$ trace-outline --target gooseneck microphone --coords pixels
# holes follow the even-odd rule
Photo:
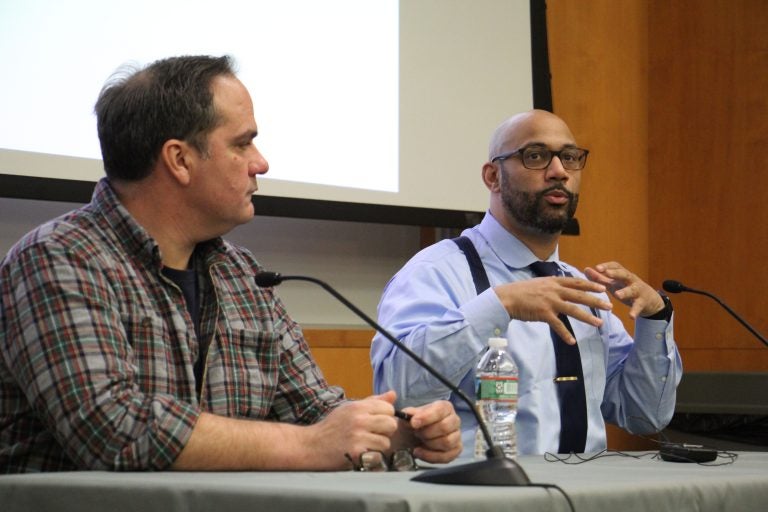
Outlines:
[[[663,289],[667,292],[672,293],[677,293],[686,292],[704,295],[716,301],[729,313],[755,336],[767,346],[768,346],[768,340],[758,332],[739,315],[720,299],[716,296],[708,292],[687,287],[679,281],[673,280],[665,280],[662,284]]]
[[[319,285],[396,346],[467,404],[474,415],[489,448],[486,453],[487,460],[426,471],[415,476],[411,479],[416,481],[443,484],[509,486],[529,485],[531,481],[522,468],[513,460],[505,456],[502,449],[494,444],[489,431],[473,403],[466,394],[410,349],[325,282],[309,276],[293,275],[282,275],[276,272],[262,271],[255,276],[255,282],[260,287],[274,287],[287,280],[298,280],[310,282]]]

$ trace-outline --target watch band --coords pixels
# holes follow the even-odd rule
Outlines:
[[[673,308],[672,303],[670,299],[666,294],[659,290],[659,294],[664,302],[664,306],[661,310],[650,316],[644,317],[649,320],[664,320],[668,322],[670,321],[673,312]]]

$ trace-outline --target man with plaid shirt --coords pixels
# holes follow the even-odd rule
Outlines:
[[[37,228],[16,244],[0,265],[0,472],[88,469],[129,470],[259,470],[327,470],[344,468],[364,451],[413,447],[415,456],[431,462],[449,462],[461,452],[459,420],[449,402],[441,401],[410,409],[410,422],[393,416],[394,392],[355,401],[346,400],[341,389],[327,385],[299,329],[271,289],[258,288],[253,281],[261,266],[248,251],[219,238],[253,216],[252,194],[257,190],[256,176],[268,171],[268,164],[253,143],[258,131],[249,94],[235,75],[229,57],[192,56],[163,59],[143,69],[117,74],[103,89],[95,106],[106,177],[98,183],[90,204]]]

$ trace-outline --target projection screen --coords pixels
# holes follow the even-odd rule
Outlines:
[[[193,54],[231,55],[238,64],[238,76],[251,92],[260,133],[256,143],[271,165],[254,200],[257,214],[457,227],[474,223],[487,206],[487,191],[479,179],[490,133],[507,115],[534,107],[534,81],[548,85],[548,70],[534,71],[532,19],[544,0],[223,0],[179,0],[116,2],[100,0],[6,0],[0,4],[0,60],[5,64],[0,92],[0,196],[80,202],[87,202],[94,185],[103,175],[92,107],[103,84],[122,63],[142,65],[170,55]]]

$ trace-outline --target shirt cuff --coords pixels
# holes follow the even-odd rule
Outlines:
[[[635,334],[634,339],[636,347],[641,350],[645,354],[668,354],[674,351],[675,345],[673,334],[673,324],[674,312],[669,321],[663,320],[654,320],[642,317],[638,317],[635,324]]]

